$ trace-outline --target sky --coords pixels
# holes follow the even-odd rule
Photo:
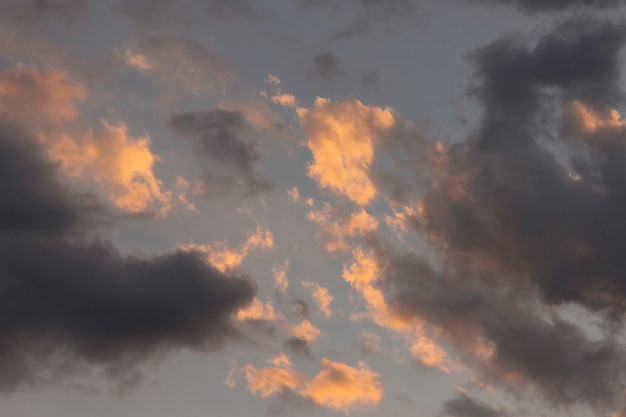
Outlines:
[[[238,417],[246,416],[526,417],[626,417],[626,119],[626,4],[615,0],[0,0],[0,415],[10,417]]]

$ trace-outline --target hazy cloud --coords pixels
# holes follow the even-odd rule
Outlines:
[[[208,194],[218,195],[239,190],[245,196],[255,196],[270,191],[274,188],[273,184],[256,173],[255,168],[262,156],[257,149],[257,144],[253,138],[253,127],[247,122],[244,112],[219,109],[213,109],[202,112],[176,113],[170,117],[168,124],[173,130],[182,135],[189,136],[194,142],[200,157],[205,160],[203,181],[205,187],[203,191]]]

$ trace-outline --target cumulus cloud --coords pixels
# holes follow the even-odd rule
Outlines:
[[[480,379],[522,393],[531,393],[557,405],[587,404],[607,412],[617,407],[625,389],[626,354],[622,345],[608,332],[592,340],[580,326],[562,318],[553,307],[574,303],[602,314],[609,327],[623,318],[626,296],[619,236],[623,234],[624,141],[619,139],[624,127],[611,104],[621,103],[623,94],[619,87],[619,53],[626,38],[625,27],[605,21],[573,20],[560,25],[530,48],[509,37],[492,43],[471,55],[480,83],[473,89],[484,110],[480,128],[467,142],[443,147],[439,163],[433,166],[434,182],[424,190],[413,211],[405,211],[408,224],[433,249],[436,261],[414,254],[398,256],[379,250],[355,255],[358,261],[344,271],[344,278],[369,292],[378,272],[384,283],[385,299],[369,294],[374,311],[391,313],[373,315],[379,321],[392,316],[398,322],[417,323],[452,345]],[[559,144],[568,151],[559,153],[547,144]],[[568,60],[579,63],[575,67],[563,64]],[[553,123],[551,136],[545,123]]]
[[[380,379],[380,375],[374,372],[363,362],[359,362],[357,368],[338,362],[334,362],[324,358],[321,362],[321,371],[311,379],[307,379],[304,375],[295,370],[290,361],[281,361],[273,366],[258,368],[251,364],[246,365],[244,369],[249,391],[263,398],[288,391],[299,396],[308,401],[331,410],[349,413],[354,407],[366,405],[377,405],[383,398],[384,389]]]
[[[88,237],[103,210],[92,196],[73,194],[56,180],[56,166],[48,158],[40,143],[25,130],[3,124],[0,128],[0,150],[4,163],[0,164],[0,188],[12,198],[0,199],[0,286],[3,296],[0,300],[2,315],[0,353],[0,389],[7,391],[25,384],[33,385],[60,380],[78,370],[93,372],[100,376],[136,378],[137,366],[144,360],[177,348],[216,349],[228,338],[236,335],[231,316],[252,301],[257,288],[249,278],[239,274],[224,274],[208,265],[198,253],[174,251],[153,257],[123,255],[106,242]]]
[[[544,301],[551,304],[577,302],[591,309],[609,314],[623,314],[626,304],[626,284],[621,273],[623,262],[616,252],[624,225],[620,214],[624,200],[621,184],[626,179],[620,162],[624,152],[623,141],[608,138],[619,136],[622,129],[615,121],[615,114],[604,110],[587,110],[619,101],[623,95],[619,87],[619,55],[626,33],[623,27],[605,22],[576,20],[565,23],[544,38],[532,49],[507,41],[499,41],[476,52],[473,57],[483,82],[475,91],[484,106],[484,118],[477,136],[469,142],[446,150],[445,174],[422,197],[412,221],[413,227],[455,265],[475,268],[485,280],[522,285],[536,285]],[[582,144],[567,136],[546,139],[539,121],[555,110],[548,107],[552,101],[548,93],[542,93],[541,87],[550,87],[564,103],[570,127],[564,131],[588,137]],[[544,144],[547,139],[570,148],[570,161],[566,164]],[[580,63],[575,68],[561,64],[567,60],[575,60]],[[589,107],[570,103],[574,98]],[[572,123],[572,117],[577,118],[578,127]]]
[[[191,94],[197,95],[217,89],[224,89],[233,81],[234,77],[227,65],[219,56],[199,42],[172,35],[162,34],[143,36],[121,53],[126,64],[143,74],[153,77],[159,82],[167,86],[172,86]]]
[[[205,162],[203,180],[203,193],[220,196],[236,191],[242,192],[244,196],[252,197],[272,190],[275,186],[256,172],[255,168],[261,157],[254,139],[254,130],[247,120],[244,112],[219,109],[214,109],[201,112],[175,113],[170,118],[168,124],[177,134],[188,136],[192,139],[201,159]]]
[[[160,214],[165,215],[171,207],[172,193],[165,190],[163,184],[154,176],[154,165],[161,159],[150,150],[150,140],[148,136],[134,138],[130,136],[124,123],[112,124],[102,119],[100,129],[90,131],[79,137],[73,137],[67,134],[61,134],[48,138],[45,142],[51,157],[60,162],[64,174],[73,180],[82,182],[101,188],[104,194],[120,209],[133,213],[142,213],[156,207]]]
[[[102,119],[100,129],[82,126],[78,104],[87,98],[87,89],[81,84],[72,80],[67,73],[57,69],[38,70],[21,63],[0,73],[0,101],[3,105],[0,112],[5,120],[28,128],[44,145],[52,159],[59,162],[64,175],[73,182],[95,187],[116,206],[125,211],[139,213],[156,210],[163,214],[169,211],[171,196],[154,174],[154,164],[160,160],[151,150],[148,137],[131,138],[124,123],[114,124]]]
[[[313,162],[309,165],[308,174],[323,188],[327,188],[363,206],[368,204],[376,197],[377,191],[368,174],[369,170],[374,158],[374,142],[377,136],[394,124],[394,118],[390,109],[366,105],[355,99],[351,99],[343,102],[334,102],[318,97],[310,108],[298,108],[297,111],[300,121],[308,135],[308,146],[313,156]]]

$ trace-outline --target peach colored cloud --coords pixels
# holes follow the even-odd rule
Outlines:
[[[302,385],[305,379],[302,375],[290,368],[281,368],[270,366],[261,368],[257,368],[250,364],[244,366],[245,375],[247,382],[249,391],[253,394],[257,394],[262,398],[266,398],[274,394],[282,392],[286,389],[295,390]]]
[[[321,360],[321,371],[310,380],[293,368],[293,364],[283,353],[281,355],[267,361],[273,365],[258,368],[251,364],[246,365],[239,369],[232,368],[227,382],[230,387],[235,387],[234,375],[240,373],[245,375],[248,391],[262,398],[266,398],[278,393],[289,390],[314,403],[334,411],[340,411],[348,414],[354,407],[368,405],[376,406],[383,399],[384,388],[379,375],[371,370],[365,363],[359,362],[357,368],[338,362],[331,361],[325,358]],[[234,367],[239,367],[235,362]]]
[[[377,261],[373,253],[366,251],[361,248],[354,248],[353,253],[353,263],[344,265],[342,276],[361,296],[365,303],[366,312],[351,315],[353,319],[369,319],[379,326],[392,331],[410,342],[410,354],[426,366],[436,368],[448,373],[452,365],[444,349],[439,346],[436,341],[425,334],[421,323],[415,320],[408,320],[395,314],[386,301],[382,292],[374,286],[381,272]]]
[[[596,106],[587,105],[580,101],[576,100],[566,104],[564,109],[562,122],[564,133],[569,136],[582,141],[593,147],[602,147],[617,142],[623,142],[625,137],[626,129],[626,122],[616,109],[611,108],[607,105],[600,104]]]
[[[289,282],[286,274],[289,268],[289,258],[279,266],[273,269],[274,279],[274,288],[278,293],[282,294],[286,294],[288,288]]]
[[[308,342],[312,342],[316,340],[322,333],[319,328],[313,325],[310,321],[305,319],[296,325],[288,325],[287,327],[290,334],[295,337],[304,340]]]
[[[378,221],[369,214],[365,209],[361,209],[354,212],[346,219],[338,218],[334,212],[333,208],[329,203],[324,203],[321,208],[316,208],[311,204],[311,208],[307,215],[308,220],[317,224],[319,227],[318,237],[321,241],[325,249],[329,252],[343,252],[348,251],[350,247],[347,241],[349,238],[363,236],[376,230],[378,226]]]
[[[238,321],[251,320],[261,320],[272,321],[277,320],[282,317],[281,313],[277,312],[271,300],[268,300],[264,303],[258,299],[254,299],[254,300],[247,308],[239,310],[237,313],[236,318]]]
[[[315,300],[319,312],[327,319],[332,315],[332,311],[330,305],[334,298],[329,292],[328,289],[325,288],[316,283],[307,281],[303,281],[301,284],[312,292],[313,299]]]
[[[135,213],[151,210],[164,214],[170,209],[171,193],[164,190],[163,185],[155,176],[153,170],[160,157],[151,151],[147,135],[134,138],[130,136],[124,123],[111,123],[103,119],[98,129],[92,129],[80,116],[78,104],[87,98],[87,89],[79,83],[72,80],[67,73],[56,69],[40,70],[21,64],[0,73],[0,114],[8,120],[30,130],[43,143],[52,159],[59,162],[62,171],[70,180],[94,187],[122,210]]]
[[[155,205],[161,214],[166,214],[170,210],[171,193],[164,190],[162,182],[154,176],[154,165],[161,159],[150,150],[150,140],[147,135],[140,137],[131,137],[124,123],[113,124],[103,119],[100,128],[95,131],[91,130],[83,136],[73,137],[64,133],[51,137],[45,142],[52,158],[59,161],[65,174],[74,180],[92,183],[99,187],[108,198],[120,209],[134,213],[144,212]]]
[[[261,249],[270,249],[274,248],[274,240],[271,231],[262,225],[257,225],[256,231],[239,247],[229,247],[227,242],[223,241],[219,241],[208,244],[190,244],[178,245],[183,250],[189,250],[198,251],[205,254],[207,261],[216,268],[221,271],[225,271],[240,266],[243,261],[250,251]]]
[[[367,205],[376,197],[377,191],[369,176],[369,171],[374,159],[374,144],[378,135],[393,126],[394,120],[391,109],[365,105],[358,100],[352,99],[341,102],[335,102],[318,97],[309,108],[302,107],[295,109],[300,121],[308,136],[308,146],[313,156],[313,162],[309,165],[308,174],[323,188],[327,188],[347,197],[358,205]]]
[[[301,394],[316,403],[330,409],[348,413],[355,405],[376,405],[382,400],[384,389],[379,379],[380,375],[371,371],[369,367],[363,362],[358,362],[358,368],[354,368],[342,363],[333,362],[325,358],[321,360],[322,370],[307,385]]]
[[[87,98],[87,89],[81,84],[72,80],[66,72],[56,69],[39,70],[30,66],[22,64],[18,64],[0,73],[0,113],[2,117],[14,123],[33,129],[44,129],[50,126],[57,126],[78,116],[77,104]]]

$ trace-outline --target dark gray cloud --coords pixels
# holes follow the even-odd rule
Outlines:
[[[578,326],[554,314],[538,315],[535,304],[529,301],[521,303],[514,292],[487,288],[476,283],[475,278],[466,271],[459,275],[444,271],[435,271],[428,261],[415,255],[406,255],[389,259],[384,274],[385,285],[390,292],[389,302],[402,317],[418,317],[440,330],[443,337],[457,349],[464,358],[464,362],[476,370],[480,378],[521,393],[529,389],[554,404],[569,405],[580,401],[599,407],[609,407],[617,401],[626,385],[626,358],[624,348],[608,335],[600,340],[590,340]]]
[[[401,316],[418,317],[438,328],[484,379],[523,393],[528,387],[553,404],[568,405],[584,402],[605,411],[617,406],[626,386],[625,348],[608,333],[591,340],[580,327],[549,311],[549,307],[573,302],[604,315],[608,325],[621,326],[626,308],[626,263],[621,255],[626,228],[623,214],[626,209],[626,129],[613,127],[581,132],[566,110],[575,102],[606,117],[608,109],[624,103],[619,83],[620,52],[626,38],[625,26],[607,21],[573,20],[562,24],[529,48],[514,37],[499,40],[469,55],[476,68],[477,84],[473,91],[483,107],[483,118],[477,131],[465,142],[450,146],[431,162],[431,183],[422,190],[419,210],[412,218],[412,227],[431,246],[436,262],[411,255],[400,257],[380,256],[390,303]],[[486,350],[492,353],[483,358],[477,352]],[[562,109],[568,117],[561,118]]]
[[[307,357],[311,356],[310,348],[309,344],[307,340],[293,337],[285,342],[285,346],[294,354],[298,356]]]
[[[494,408],[482,401],[473,398],[463,393],[459,393],[456,398],[445,402],[442,407],[442,415],[450,417],[505,417],[509,414]]]
[[[256,143],[251,137],[254,133],[243,112],[218,109],[213,109],[202,112],[176,113],[170,117],[168,124],[177,133],[190,137],[194,142],[199,154],[206,163],[204,167],[205,171],[203,179],[206,186],[206,193],[218,195],[238,190],[243,191],[244,196],[254,196],[271,191],[274,187],[272,183],[258,175],[255,171],[255,167],[261,158]]]
[[[102,369],[105,375],[124,377],[127,384],[137,379],[136,366],[157,352],[163,354],[174,348],[216,348],[236,333],[231,323],[232,314],[252,301],[257,288],[249,278],[233,274],[224,274],[207,265],[200,254],[177,251],[154,257],[124,256],[107,243],[87,235],[100,210],[92,197],[74,195],[55,180],[55,166],[47,160],[36,142],[19,129],[2,125],[0,129],[0,189],[5,198],[0,199],[0,371],[0,390],[11,390],[22,384],[37,384],[61,379],[72,371]]]
[[[313,56],[313,70],[309,72],[309,77],[326,81],[331,81],[345,76],[345,72],[341,68],[340,60],[338,56],[331,52],[324,52]]]
[[[484,118],[476,135],[467,142],[450,148],[441,167],[443,174],[436,187],[432,187],[422,197],[423,213],[413,219],[414,228],[440,250],[445,260],[479,271],[485,280],[539,289],[544,301],[553,304],[574,301],[596,311],[620,315],[626,311],[626,263],[620,254],[626,223],[621,214],[626,207],[624,159],[626,155],[625,141],[609,141],[605,147],[592,147],[566,136],[554,136],[544,122],[553,120],[560,107],[576,100],[594,108],[604,105],[616,106],[623,101],[619,86],[619,52],[626,37],[625,27],[607,22],[575,21],[564,24],[543,39],[531,50],[509,40],[496,42],[473,54],[481,84],[474,90],[484,106]],[[567,154],[556,154],[544,145],[547,140],[568,150],[572,156],[569,164],[561,162]]]
[[[310,307],[305,301],[298,299],[296,300],[295,300],[293,304],[294,304],[291,311],[298,319],[308,319],[310,316]]]
[[[552,12],[556,12],[575,9],[605,9],[614,8],[624,4],[618,0],[468,0],[475,3],[488,3],[512,6],[517,8],[527,13]]]

